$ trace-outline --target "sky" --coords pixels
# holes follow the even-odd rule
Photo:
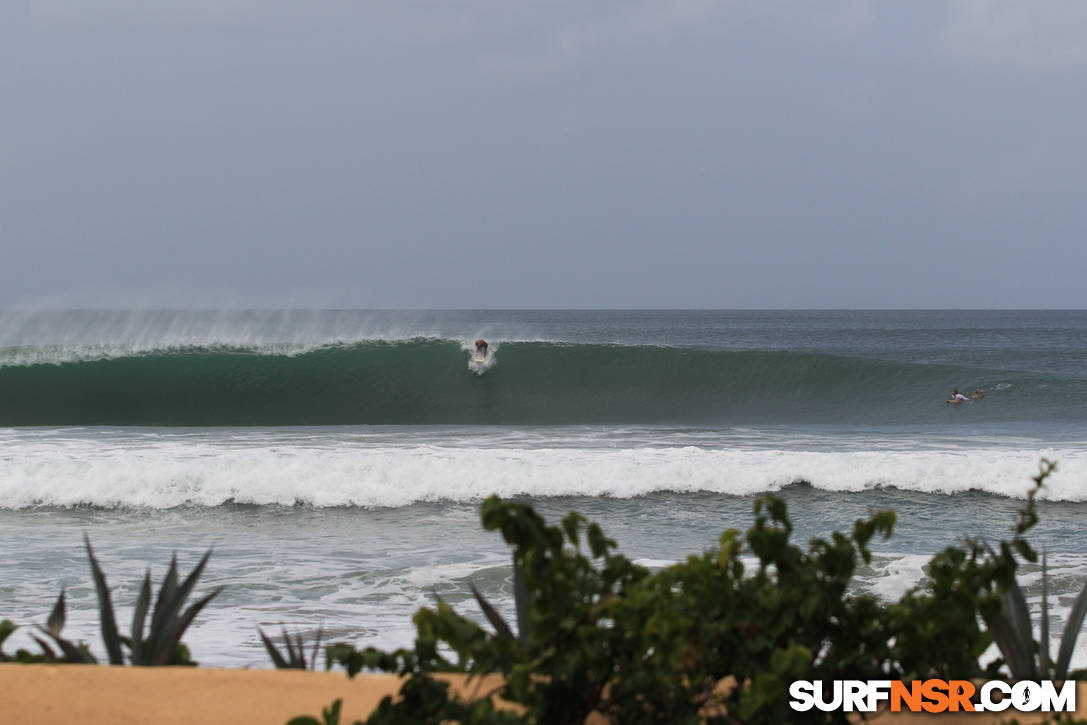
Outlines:
[[[1087,2],[772,0],[39,0],[5,0],[0,6],[0,307],[755,308],[1087,308]]]

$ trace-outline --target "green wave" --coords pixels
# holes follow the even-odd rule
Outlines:
[[[712,351],[668,347],[524,342],[499,344],[495,350],[496,364],[482,376],[468,370],[468,352],[455,341],[416,340],[329,346],[291,355],[254,349],[190,348],[71,362],[0,367],[0,425],[235,425],[412,424],[776,424],[780,423],[923,424],[962,420],[1081,421],[1087,419],[1085,382],[1021,374],[803,353]],[[986,398],[956,410],[942,404],[951,388],[988,387]]]

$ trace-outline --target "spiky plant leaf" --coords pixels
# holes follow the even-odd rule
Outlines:
[[[524,647],[527,643],[529,618],[529,612],[534,601],[534,596],[529,592],[525,582],[524,577],[515,556],[513,562],[513,584],[516,614],[520,644]]]
[[[65,589],[62,586],[61,592],[53,609],[47,620],[46,631],[52,636],[57,637],[63,628],[66,620]]]
[[[151,591],[150,571],[148,568],[134,609],[131,632],[131,639],[132,665],[143,666],[147,664],[147,659],[144,646],[144,625],[150,601]]]
[[[495,629],[498,635],[509,640],[514,641],[517,639],[509,626],[506,622],[490,603],[483,597],[474,584],[470,583],[470,588],[476,600],[485,616]]]
[[[31,637],[39,646],[50,661],[56,661],[58,658],[56,653],[47,642],[37,636],[32,634]]]
[[[0,621],[0,646],[2,646],[4,642],[12,633],[18,629],[18,626],[9,620],[4,620]]]
[[[1066,678],[1075,643],[1087,612],[1087,587],[1086,585],[1077,598],[1070,613],[1063,632],[1054,674],[1055,679],[1062,680]]]
[[[1028,653],[1023,647],[1023,643],[1018,636],[1008,616],[1003,611],[987,622],[990,632],[1014,678],[1019,679],[1028,679],[1033,668],[1031,658]]]
[[[1029,609],[1022,590],[1018,583],[1013,583],[1003,598],[1004,610],[1008,615],[1020,645],[1026,655],[1030,665],[1030,678],[1037,679],[1037,664],[1035,658],[1035,644]]]
[[[38,638],[31,635],[51,660],[57,660],[72,663],[85,663],[92,664],[97,663],[97,659],[93,656],[83,643],[76,644],[62,637],[58,634],[54,635],[47,630],[38,627],[54,641],[64,654],[64,658],[59,658],[48,645]]]
[[[1043,548],[1042,561],[1042,606],[1040,626],[1040,675],[1044,678],[1048,678],[1051,673],[1051,667],[1049,633],[1048,583],[1047,564],[1047,552]]]
[[[216,596],[221,592],[221,588],[217,588],[208,595],[193,604],[180,616],[168,621],[149,637],[149,644],[151,648],[151,665],[166,665],[171,664],[172,659],[185,631],[197,614]]]
[[[165,617],[171,618],[180,611],[186,600],[191,594],[209,559],[212,552],[210,548],[204,555],[189,575],[181,585],[176,587],[170,600],[165,604]],[[175,584],[176,582],[176,566],[175,568]]]
[[[160,598],[156,603],[148,639],[149,645],[152,651],[149,660],[153,662],[159,662],[165,658],[164,664],[168,664],[173,657],[174,650],[188,624],[203,605],[192,613],[184,624],[179,623],[184,616],[179,614],[203,570],[211,554],[209,549],[182,585],[178,583],[176,553],[172,559],[170,569],[160,591]],[[210,601],[213,594],[203,602]]]
[[[274,644],[263,632],[259,627],[258,629],[259,635],[268,653],[277,669],[292,669],[291,665],[282,655]]]
[[[320,645],[323,635],[323,625],[319,625],[316,636],[310,660],[313,669],[317,668],[318,653],[320,650]]]
[[[310,658],[307,660],[305,649],[305,642],[302,633],[297,633],[293,638],[283,626],[282,635],[287,651],[286,657],[262,630],[258,629],[260,636],[265,647],[277,669],[315,669],[323,633],[323,626],[318,628]]]
[[[287,631],[285,626],[282,627],[282,632],[288,654],[288,658],[293,667],[300,667],[301,669],[305,669],[305,663],[303,658],[300,662],[299,654],[295,649],[291,640],[290,634]]]
[[[93,553],[89,538],[85,535],[85,545],[90,561],[98,597],[102,636],[108,653],[110,664],[115,665],[123,665],[124,661],[117,627],[109,591],[105,577]]]
[[[159,590],[152,615],[149,637],[153,637],[153,633],[160,630],[164,619],[168,616],[166,611],[176,592],[178,587],[177,560],[175,552],[171,559],[171,564]]]

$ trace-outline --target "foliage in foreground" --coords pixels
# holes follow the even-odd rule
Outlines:
[[[262,630],[258,628],[259,635],[276,669],[315,669],[324,628],[318,628],[308,661],[306,655],[306,644],[301,633],[295,634],[294,640],[284,626],[282,633],[284,644],[284,650],[280,650]]]
[[[386,652],[339,644],[326,648],[330,659],[345,666],[351,676],[367,668],[409,675],[398,698],[387,697],[367,721],[372,725],[408,722],[582,722],[593,712],[617,722],[846,722],[846,713],[794,712],[789,709],[788,684],[797,679],[902,679],[996,677],[1009,654],[981,670],[977,659],[994,640],[988,629],[1013,615],[1005,602],[1014,590],[1017,558],[1038,559],[1024,536],[1037,521],[1034,494],[1055,467],[1045,460],[1010,540],[993,547],[972,538],[935,554],[927,569],[930,581],[888,604],[851,586],[858,567],[870,563],[872,538],[892,535],[894,512],[875,512],[855,523],[851,533],[812,540],[805,549],[789,540],[793,530],[784,501],[770,494],[755,502],[755,523],[745,532],[727,530],[715,549],[654,573],[622,556],[599,526],[572,512],[557,525],[548,525],[531,507],[491,497],[482,506],[483,527],[500,533],[513,550],[519,629],[518,634],[474,591],[494,633],[459,615],[440,599],[435,609],[422,608],[415,617],[418,633],[415,648]],[[490,698],[463,703],[433,673],[501,674],[504,684],[492,694],[523,709],[523,715],[495,708]],[[1032,658],[1039,648],[1025,629]]]
[[[1048,576],[1046,557],[1043,553],[1042,564],[1042,599],[1039,642],[1035,644],[1029,609],[1024,593],[1018,583],[1014,582],[1003,595],[1002,608],[998,614],[987,619],[986,623],[992,633],[1009,671],[1014,679],[1030,680],[1049,679],[1064,681],[1068,677],[1071,658],[1087,612],[1087,585],[1078,595],[1072,607],[1061,638],[1056,661],[1050,658]]]
[[[219,588],[185,608],[186,603],[206,565],[211,552],[207,552],[183,582],[179,578],[175,554],[160,588],[152,610],[150,570],[146,574],[135,605],[129,637],[122,636],[117,624],[107,580],[93,552],[89,539],[84,539],[97,595],[102,636],[107,652],[107,662],[112,665],[125,665],[124,649],[128,649],[129,663],[138,666],[194,665],[187,647],[181,642],[182,636],[197,614],[220,592]],[[13,656],[2,652],[3,641],[18,628],[7,619],[0,623],[0,661],[67,663],[98,663],[97,659],[83,642],[73,643],[60,635],[66,619],[65,592],[63,588],[45,627],[39,630],[52,640],[59,652],[38,635],[31,635],[41,650],[38,654],[20,648]],[[149,608],[152,619],[145,632]]]

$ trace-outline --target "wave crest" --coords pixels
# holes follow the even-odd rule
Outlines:
[[[416,339],[402,342],[355,342],[313,346],[191,347],[133,352],[83,350],[83,358],[0,366],[0,425],[312,425],[335,424],[579,424],[583,423],[768,424],[820,423],[923,424],[969,421],[1087,421],[1087,381],[945,366],[901,363],[809,353],[712,351],[669,347],[519,342],[502,344],[502,363],[480,376],[465,370],[468,354],[459,340]],[[985,399],[953,411],[942,404],[950,387],[989,389]]]

